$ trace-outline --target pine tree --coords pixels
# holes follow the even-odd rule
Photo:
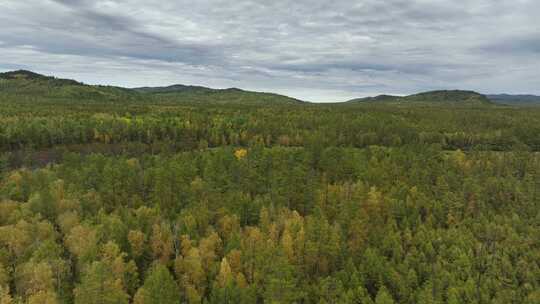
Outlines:
[[[161,264],[156,264],[150,271],[144,282],[143,286],[138,290],[135,296],[134,303],[139,304],[176,304],[180,303],[181,295],[179,291],[178,286],[175,281],[168,268]]]
[[[385,286],[382,286],[379,290],[375,299],[375,304],[393,304],[395,303],[393,299],[389,293],[388,292]]]

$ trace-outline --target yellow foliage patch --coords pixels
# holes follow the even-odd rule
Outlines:
[[[247,150],[245,149],[237,149],[234,153],[234,154],[237,159],[241,159],[245,157],[247,154]]]

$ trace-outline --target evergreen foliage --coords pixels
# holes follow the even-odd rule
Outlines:
[[[68,101],[27,93],[18,95],[2,94],[0,117],[0,303],[172,303],[475,303],[538,303],[540,286],[540,118],[539,110],[496,107],[440,107],[376,105],[324,105],[275,103],[255,105],[140,102],[84,99]],[[36,76],[29,73],[23,81],[34,82]]]

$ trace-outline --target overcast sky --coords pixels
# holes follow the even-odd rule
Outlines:
[[[121,0],[117,1],[81,0],[0,0],[0,70],[27,69],[54,76],[72,78],[85,82],[126,86],[168,85],[176,83],[202,85],[220,88],[231,87],[276,92],[311,101],[337,101],[377,94],[407,94],[425,90],[454,88],[475,90],[484,93],[540,93],[540,0],[261,0],[257,1],[235,0]]]

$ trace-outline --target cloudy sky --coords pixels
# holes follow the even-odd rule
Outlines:
[[[338,101],[381,93],[404,94],[427,90],[455,88],[476,90],[485,93],[540,93],[540,0],[530,0],[257,0],[169,0],[0,0],[0,71],[22,68],[60,77],[73,78],[84,82],[126,86],[167,85],[177,83],[202,85],[220,88],[230,87],[277,92],[312,101]]]

